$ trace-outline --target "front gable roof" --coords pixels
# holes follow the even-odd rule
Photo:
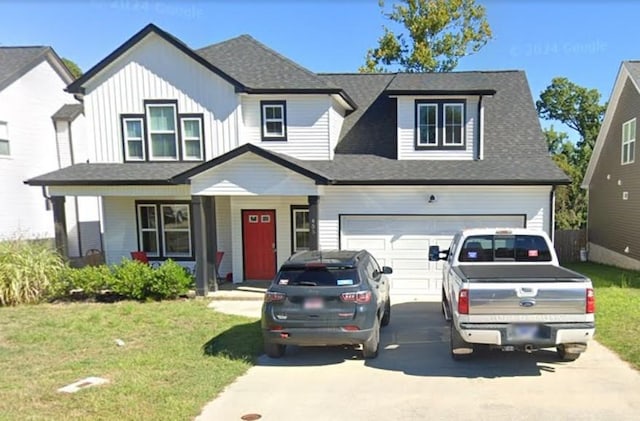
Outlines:
[[[79,78],[67,87],[67,91],[71,93],[84,93],[84,85],[93,78],[150,34],[155,34],[179,50],[198,63],[224,79],[237,89],[243,89],[244,87],[241,83],[230,76],[213,64],[197,54],[184,43],[177,38],[153,24],[149,24],[126,41],[110,54],[90,69]]]
[[[624,61],[621,64],[608,104],[599,133],[596,140],[593,152],[591,157],[581,185],[582,189],[588,189],[590,184],[605,144],[612,121],[617,109],[619,99],[627,80],[630,80],[640,96],[640,61]]]
[[[23,47],[0,47],[0,92],[28,72],[43,61],[47,60],[66,83],[70,83],[73,79],[69,71],[51,47],[43,46],[27,46]]]
[[[267,160],[275,163],[314,180],[318,184],[327,184],[330,179],[309,165],[309,161],[299,160],[286,155],[280,154],[263,149],[252,144],[247,143],[233,150],[174,176],[172,179],[174,183],[181,184],[188,183],[189,179],[205,171],[223,164],[243,155],[251,153],[255,154]]]

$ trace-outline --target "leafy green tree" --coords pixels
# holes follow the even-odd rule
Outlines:
[[[457,65],[460,58],[477,52],[492,38],[492,31],[486,19],[486,12],[483,6],[476,4],[475,0],[401,0],[392,6],[390,12],[385,11],[385,0],[379,0],[379,4],[385,17],[401,27],[401,31],[397,33],[383,25],[383,35],[378,39],[378,47],[368,50],[365,64],[359,70],[363,72],[382,72],[394,66],[408,72],[445,72],[453,70]]]
[[[66,58],[61,58],[62,61],[75,79],[77,79],[82,76],[83,72],[77,64],[71,60]]]
[[[553,126],[545,130],[545,134],[549,150],[555,162],[572,180],[571,185],[558,187],[556,191],[556,229],[577,229],[582,228],[586,225],[587,217],[587,201],[586,192],[580,187],[606,110],[606,104],[600,104],[601,94],[595,89],[588,89],[574,83],[563,77],[558,77],[553,79],[551,84],[542,92],[536,106],[540,118],[557,121],[576,131],[580,138],[574,143],[569,140],[568,134],[564,132],[556,132]]]

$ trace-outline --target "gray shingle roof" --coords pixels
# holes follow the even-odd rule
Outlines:
[[[470,72],[448,72],[444,73],[440,72],[424,73],[399,73],[389,85],[388,91],[411,91],[415,92],[428,91],[466,91],[493,90],[497,88],[494,83],[494,74],[497,72],[489,72],[474,71]]]
[[[152,185],[173,184],[170,180],[174,175],[181,173],[197,165],[192,163],[83,163],[74,165],[39,176],[26,181],[29,185],[134,185],[138,184]]]
[[[358,105],[358,109],[345,117],[339,138],[340,140],[335,150],[336,154],[371,154],[394,159],[397,155],[396,139],[396,101],[388,97],[384,91],[387,86],[394,78],[395,74],[320,74],[319,76],[332,83],[343,88],[346,92]]]
[[[43,46],[30,46],[26,47],[0,47],[0,90],[3,89],[21,76],[41,61],[50,48]]]
[[[196,50],[198,54],[247,87],[258,89],[338,89],[333,85],[329,84],[315,74],[264,45],[248,35],[241,36]]]
[[[65,104],[51,117],[55,120],[73,121],[77,117],[83,112],[83,104],[78,103],[76,104]]]
[[[640,61],[633,60],[631,61],[625,61],[624,64],[631,76],[634,80],[636,84],[640,86]]]

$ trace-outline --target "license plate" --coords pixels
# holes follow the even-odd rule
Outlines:
[[[324,302],[322,298],[307,298],[304,302],[304,306],[303,304],[304,309],[310,310],[314,310],[321,309],[324,307]]]
[[[536,338],[538,335],[539,329],[539,325],[517,325],[512,327],[511,332],[511,338],[518,340],[530,340]]]

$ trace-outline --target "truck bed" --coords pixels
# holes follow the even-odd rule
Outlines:
[[[453,269],[460,272],[458,275],[472,282],[583,282],[587,280],[584,276],[565,268],[553,265],[529,265],[518,263],[520,264],[481,265],[477,264],[460,265]]]

